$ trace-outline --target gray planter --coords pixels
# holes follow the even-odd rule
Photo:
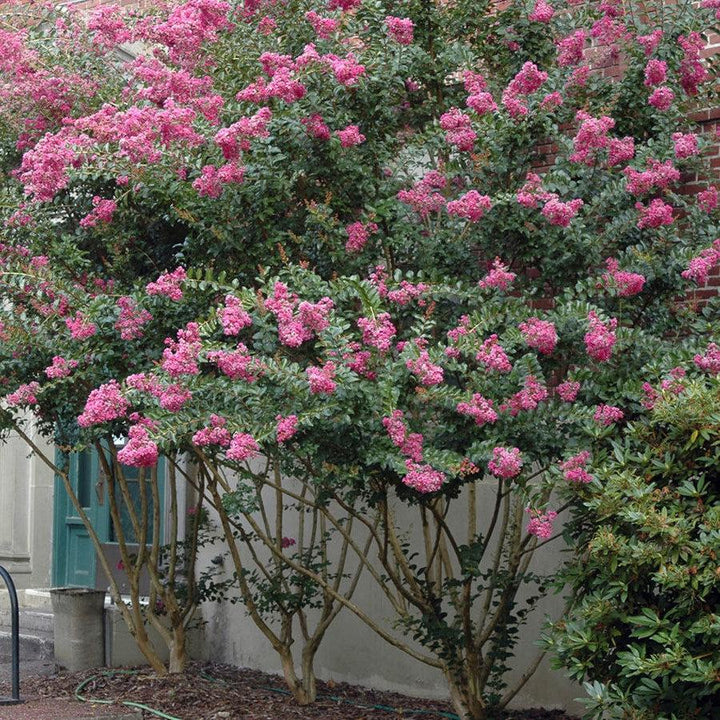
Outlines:
[[[106,592],[87,588],[68,587],[55,588],[50,591],[54,616],[54,642],[56,663],[72,672],[89,668],[103,666],[105,658],[104,643],[104,605]]]

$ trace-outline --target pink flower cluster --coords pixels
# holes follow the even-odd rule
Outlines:
[[[241,379],[251,383],[256,381],[261,369],[261,365],[250,355],[246,346],[242,343],[238,343],[237,349],[230,351],[223,350],[217,351],[212,351],[207,354],[208,360],[215,362],[222,373],[234,380]]]
[[[699,207],[705,212],[709,214],[718,206],[719,198],[718,189],[714,186],[709,186],[706,190],[702,191],[697,194],[697,199]]]
[[[123,395],[119,384],[114,379],[108,383],[102,384],[96,389],[92,390],[86,402],[83,412],[77,419],[80,427],[87,427],[117,419],[125,416],[129,407],[129,402]]]
[[[447,203],[447,211],[449,215],[454,215],[468,220],[473,223],[479,221],[487,211],[491,209],[492,205],[490,197],[486,195],[482,195],[475,190],[471,190],[456,200]]]
[[[660,85],[665,82],[667,74],[667,63],[664,61],[656,59],[650,59],[645,67],[644,76],[645,76],[644,83],[647,86],[655,86]]]
[[[647,163],[649,169],[645,171],[639,171],[629,166],[624,169],[623,172],[627,179],[626,187],[629,192],[634,195],[640,195],[645,194],[655,189],[666,189],[672,184],[680,181],[680,172],[674,166],[670,159],[662,163],[654,159],[650,158]]]
[[[568,202],[563,202],[554,197],[546,202],[541,212],[551,225],[562,227],[568,227],[571,221],[577,214],[584,204],[583,200],[578,198],[572,200]]]
[[[162,368],[173,378],[186,374],[195,375],[199,373],[197,362],[202,345],[199,334],[199,325],[191,322],[185,328],[178,331],[178,341],[168,338],[164,339],[166,347],[163,352]]]
[[[228,448],[226,454],[228,458],[237,461],[244,461],[252,458],[258,455],[260,449],[252,434],[238,432],[233,434]]]
[[[606,325],[597,315],[594,311],[590,311],[588,315],[589,331],[585,334],[584,339],[586,350],[589,356],[599,362],[605,362],[609,360],[612,354],[612,350],[617,340],[615,332],[617,325],[617,319],[612,318]]]
[[[526,176],[526,181],[516,195],[517,202],[524,207],[529,208],[536,208],[539,202],[546,202],[557,197],[556,195],[542,190],[542,179],[535,173],[529,172]]]
[[[680,35],[676,41],[684,51],[679,70],[680,85],[689,96],[697,94],[699,86],[708,79],[709,73],[702,60],[702,52],[706,45],[705,39],[697,32],[693,31],[686,36]]]
[[[179,411],[192,397],[192,393],[187,389],[176,383],[174,383],[156,393],[160,403],[160,406],[164,409],[174,413]]]
[[[69,376],[73,370],[78,366],[78,362],[75,360],[67,360],[60,356],[54,356],[52,360],[52,364],[45,369],[46,376],[51,379],[63,378]]]
[[[612,167],[619,164],[627,162],[633,159],[635,154],[635,143],[634,138],[630,136],[620,138],[611,138],[608,151],[608,166]]]
[[[663,36],[663,31],[660,29],[656,29],[650,34],[636,37],[636,41],[643,47],[645,54],[648,57],[653,54],[660,42]]]
[[[516,416],[522,411],[530,411],[536,409],[540,402],[545,401],[548,397],[548,389],[538,381],[536,377],[532,375],[528,375],[525,379],[523,389],[509,398],[507,405],[502,405],[501,410],[509,409],[511,416]]]
[[[671,88],[664,86],[660,86],[655,89],[648,99],[648,104],[662,111],[666,110],[670,108],[675,97],[675,95]]]
[[[484,398],[480,393],[474,393],[470,402],[463,401],[457,404],[456,409],[458,413],[472,417],[477,425],[481,426],[487,423],[493,423],[498,419],[498,415],[492,407],[494,401]]]
[[[445,474],[433,468],[429,465],[418,465],[407,459],[406,463],[407,473],[402,480],[403,484],[419,492],[424,494],[436,492],[441,488],[444,483],[446,478]]]
[[[73,339],[78,340],[84,340],[92,336],[96,333],[97,329],[96,325],[91,322],[84,314],[77,311],[74,317],[65,317],[65,323]]]
[[[697,155],[699,151],[697,134],[691,133],[683,134],[685,133],[676,132],[678,133],[673,133],[672,138],[674,145],[674,153],[676,158],[681,159]]]
[[[583,58],[584,49],[588,36],[587,32],[582,29],[578,29],[571,34],[557,41],[558,55],[557,62],[560,67],[566,67],[579,64]]]
[[[588,483],[593,480],[593,476],[587,472],[585,468],[591,456],[589,451],[582,451],[560,464],[560,467],[566,480],[576,483]]]
[[[546,24],[550,22],[555,12],[553,7],[545,0],[536,0],[534,7],[528,18],[531,21]]]
[[[87,215],[80,220],[80,226],[84,228],[94,227],[99,223],[110,223],[117,206],[115,201],[96,196],[92,198],[93,210]]]
[[[187,279],[186,271],[183,267],[179,267],[171,273],[164,273],[159,276],[158,280],[147,284],[146,291],[149,295],[163,295],[175,301],[182,299],[182,291],[180,287],[181,283]]]
[[[375,317],[371,318],[358,318],[357,325],[363,331],[363,335],[362,339],[364,344],[375,347],[382,352],[387,352],[390,348],[397,331],[390,318],[389,313],[381,313]]]
[[[449,111],[440,116],[440,127],[446,131],[446,141],[450,144],[456,146],[459,150],[472,152],[477,135],[472,129],[471,124],[471,118],[456,107],[452,107]]]
[[[707,283],[711,269],[720,263],[720,237],[714,241],[712,246],[703,250],[700,255],[690,260],[688,268],[681,273],[681,276],[686,279],[692,280],[699,284],[703,284]]]
[[[402,45],[410,45],[413,41],[413,36],[414,24],[411,19],[391,16],[385,17],[385,24],[389,36],[398,43]]]
[[[720,374],[720,346],[713,342],[710,342],[704,354],[696,354],[693,359],[693,361],[698,368],[714,375]]]
[[[498,336],[494,334],[485,340],[476,355],[476,361],[481,363],[489,369],[492,369],[502,373],[506,373],[512,371],[512,366],[505,351],[499,343]]]
[[[500,257],[496,257],[492,264],[492,268],[485,277],[478,282],[479,287],[484,289],[491,287],[497,288],[504,291],[512,284],[516,277],[515,273],[509,271],[509,267],[501,261]]]
[[[574,152],[569,158],[572,162],[576,162],[591,165],[595,162],[597,150],[606,149],[611,141],[607,134],[615,125],[615,120],[609,116],[593,117],[583,110],[577,112],[576,119],[581,122],[578,132],[573,140]]]
[[[437,191],[445,188],[447,184],[446,178],[436,171],[431,171],[424,176],[422,180],[417,183],[409,190],[400,190],[397,195],[398,199],[405,204],[409,205],[424,219],[432,212],[437,212],[445,206],[445,197]]]
[[[503,92],[502,103],[511,117],[516,118],[527,115],[529,111],[527,106],[523,100],[523,96],[528,96],[539,89],[544,84],[548,77],[548,72],[540,71],[534,63],[527,61],[510,82]]]
[[[16,406],[33,405],[37,404],[37,394],[40,390],[40,386],[38,382],[34,381],[30,383],[20,385],[17,390],[5,396],[6,403],[11,407]]]
[[[323,17],[314,11],[305,12],[305,18],[312,26],[315,32],[320,39],[328,39],[338,30],[339,24],[338,20],[327,17]]]
[[[243,309],[240,299],[233,295],[229,294],[224,298],[225,304],[218,312],[218,316],[223,329],[224,335],[231,336],[235,336],[244,328],[252,325],[252,319],[248,312]]]
[[[536,317],[532,317],[525,321],[519,324],[519,328],[524,338],[526,343],[529,347],[538,349],[543,355],[550,355],[554,350],[558,340],[558,336],[554,324],[548,321],[543,321]]]
[[[329,324],[328,316],[333,307],[333,302],[328,297],[324,297],[316,303],[311,303],[306,301],[300,302],[298,296],[290,292],[285,284],[279,281],[274,284],[273,296],[266,298],[265,306],[276,317],[278,325],[278,334],[280,342],[289,347],[299,347],[303,342],[313,339],[315,335],[326,329]]]
[[[486,91],[487,84],[483,76],[467,69],[463,74],[464,84],[465,89],[469,94],[465,104],[480,116],[497,109],[497,106],[492,95]]]
[[[226,428],[227,420],[213,413],[210,418],[210,426],[202,428],[193,435],[192,441],[195,445],[200,446],[217,445],[223,447],[228,447],[231,443],[231,435],[228,429]]]
[[[257,103],[262,103],[274,98],[282,99],[286,104],[291,104],[303,98],[307,91],[306,87],[294,77],[294,69],[283,65],[273,70],[270,82],[261,77],[236,94],[236,100]]]
[[[93,44],[107,51],[131,40],[132,34],[126,25],[121,8],[114,4],[109,4],[95,8],[88,19],[87,28],[93,32]]]
[[[408,305],[414,299],[418,299],[418,305],[423,306],[426,302],[419,298],[430,289],[430,286],[422,282],[415,284],[402,280],[398,288],[386,291],[386,296],[388,300],[401,306]],[[383,296],[382,290],[380,293]]]
[[[493,457],[488,463],[488,468],[492,474],[499,478],[509,479],[520,474],[523,463],[520,450],[516,447],[509,448],[499,447],[493,448]]]
[[[603,275],[602,280],[605,287],[615,289],[619,297],[631,297],[641,292],[644,286],[646,278],[640,274],[619,270],[619,262],[613,258],[606,258],[606,265],[608,272]]]
[[[567,380],[558,385],[556,389],[558,396],[565,402],[574,402],[576,399],[581,386],[580,382]]]
[[[297,433],[298,417],[292,413],[291,415],[284,417],[279,414],[276,418],[276,437],[278,444],[281,444],[292,438]]]
[[[377,224],[372,222],[368,223],[364,223],[357,221],[345,227],[348,238],[345,246],[346,252],[359,252],[363,249],[369,238],[370,234],[378,232],[378,228]]]
[[[635,208],[639,211],[640,216],[636,225],[639,229],[648,228],[657,228],[672,224],[674,220],[672,207],[659,198],[655,198],[646,206],[639,202],[635,203]]]
[[[390,417],[384,417],[382,423],[386,430],[393,444],[399,448],[401,452],[415,462],[422,462],[423,456],[423,438],[422,434],[416,433],[408,433],[404,420],[404,415],[401,410],[395,409]]]
[[[123,296],[118,299],[116,304],[120,311],[114,326],[120,333],[122,340],[132,340],[141,338],[143,335],[143,326],[152,319],[152,315],[148,311],[138,307],[134,300],[128,296]]]
[[[358,145],[364,142],[366,138],[359,130],[358,126],[352,124],[341,130],[337,130],[335,133],[340,140],[341,146],[345,148]]]
[[[137,424],[130,427],[128,433],[129,439],[127,443],[118,453],[117,458],[120,463],[134,467],[152,467],[157,463],[159,452],[157,444],[150,439],[148,429],[142,424]]]
[[[554,511],[550,511],[543,513],[538,510],[526,508],[526,512],[531,516],[528,522],[527,529],[528,534],[533,535],[543,540],[549,539],[552,535],[553,529],[553,523],[558,514]]]
[[[620,421],[624,418],[624,412],[617,407],[605,404],[601,404],[597,406],[593,417],[594,421],[603,426],[607,426]]]
[[[221,196],[224,191],[225,186],[231,184],[241,184],[244,180],[245,172],[245,168],[233,160],[217,168],[212,165],[207,165],[202,168],[200,176],[195,179],[192,183],[192,187],[197,191],[199,196],[204,197],[217,198]]]
[[[301,123],[305,126],[306,131],[309,136],[321,140],[326,141],[330,139],[331,133],[329,128],[324,121],[322,115],[315,113],[308,117],[301,119]]]
[[[417,359],[408,359],[405,364],[407,368],[417,376],[420,383],[426,386],[430,386],[443,383],[444,373],[443,368],[432,363],[427,350],[422,349]]]
[[[336,364],[330,361],[324,364],[321,368],[313,366],[307,367],[306,372],[308,380],[311,394],[332,394],[336,388],[336,382],[334,381],[336,369]]]
[[[272,118],[272,111],[267,107],[262,107],[251,117],[243,117],[232,125],[217,132],[214,138],[215,143],[221,148],[224,158],[229,161],[236,160],[240,157],[241,151],[248,151],[251,146],[251,138],[265,138],[269,136],[268,124]]]

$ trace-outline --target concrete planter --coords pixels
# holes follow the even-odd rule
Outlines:
[[[104,665],[105,659],[104,636],[104,606],[106,592],[85,588],[68,587],[56,588],[50,590],[54,617],[54,639],[55,657],[57,664],[72,672]]]

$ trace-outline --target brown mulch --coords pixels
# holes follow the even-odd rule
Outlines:
[[[97,669],[75,673],[62,673],[49,677],[23,678],[21,689],[23,698],[72,698],[79,684],[89,679],[81,694],[87,699],[104,699],[141,703],[180,720],[393,720],[449,720],[453,718],[452,709],[447,702],[414,698],[394,693],[380,692],[342,683],[318,682],[318,701],[311,706],[299,707],[288,694],[282,678],[257,671],[226,665],[192,663],[184,674],[157,678],[146,668],[130,671]],[[506,720],[577,720],[561,711],[533,709],[506,713],[502,717]],[[158,717],[144,710],[143,717],[149,719]],[[0,696],[5,689],[0,683]]]

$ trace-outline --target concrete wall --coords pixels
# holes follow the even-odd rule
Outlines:
[[[52,565],[53,490],[54,477],[46,465],[36,456],[29,456],[29,448],[18,436],[12,435],[0,447],[0,563],[11,573],[18,588],[41,588],[50,586]],[[44,448],[48,447],[43,439],[33,435],[33,440]],[[49,452],[51,458],[54,453],[50,447]]]
[[[384,690],[400,692],[420,697],[447,697],[447,689],[440,671],[420,663],[384,641],[348,610],[343,610],[328,631],[316,659],[316,672],[322,680],[344,681]],[[207,623],[205,630],[208,654],[213,660],[279,673],[281,668],[278,656],[246,613],[242,603],[225,603],[206,603],[201,610]],[[583,695],[582,688],[566,679],[562,673],[551,669],[547,658],[516,698],[512,706],[526,708],[533,707],[560,708],[579,713],[581,708],[573,699]],[[522,673],[539,651],[536,644],[546,616],[557,618],[562,614],[563,600],[555,595],[545,599],[531,616],[529,623],[521,629],[521,639],[514,659],[510,664],[517,668],[508,679],[510,683]],[[364,575],[353,600],[374,618],[380,620],[385,629],[392,629],[393,613],[389,604],[370,576]],[[540,573],[553,571],[560,563],[560,547],[550,545],[540,549],[530,569]],[[399,519],[398,526],[409,528],[410,537],[419,536],[417,516],[407,511]],[[480,485],[478,507],[489,509],[495,494],[491,485]],[[199,566],[207,565],[222,549],[219,545],[202,549]],[[224,562],[225,574],[233,572],[232,561],[227,557]],[[291,525],[284,528],[283,535],[293,536],[297,529]],[[461,497],[455,504],[458,509],[467,512]],[[483,527],[484,513],[480,513],[479,529]],[[403,629],[396,632],[402,637]]]

